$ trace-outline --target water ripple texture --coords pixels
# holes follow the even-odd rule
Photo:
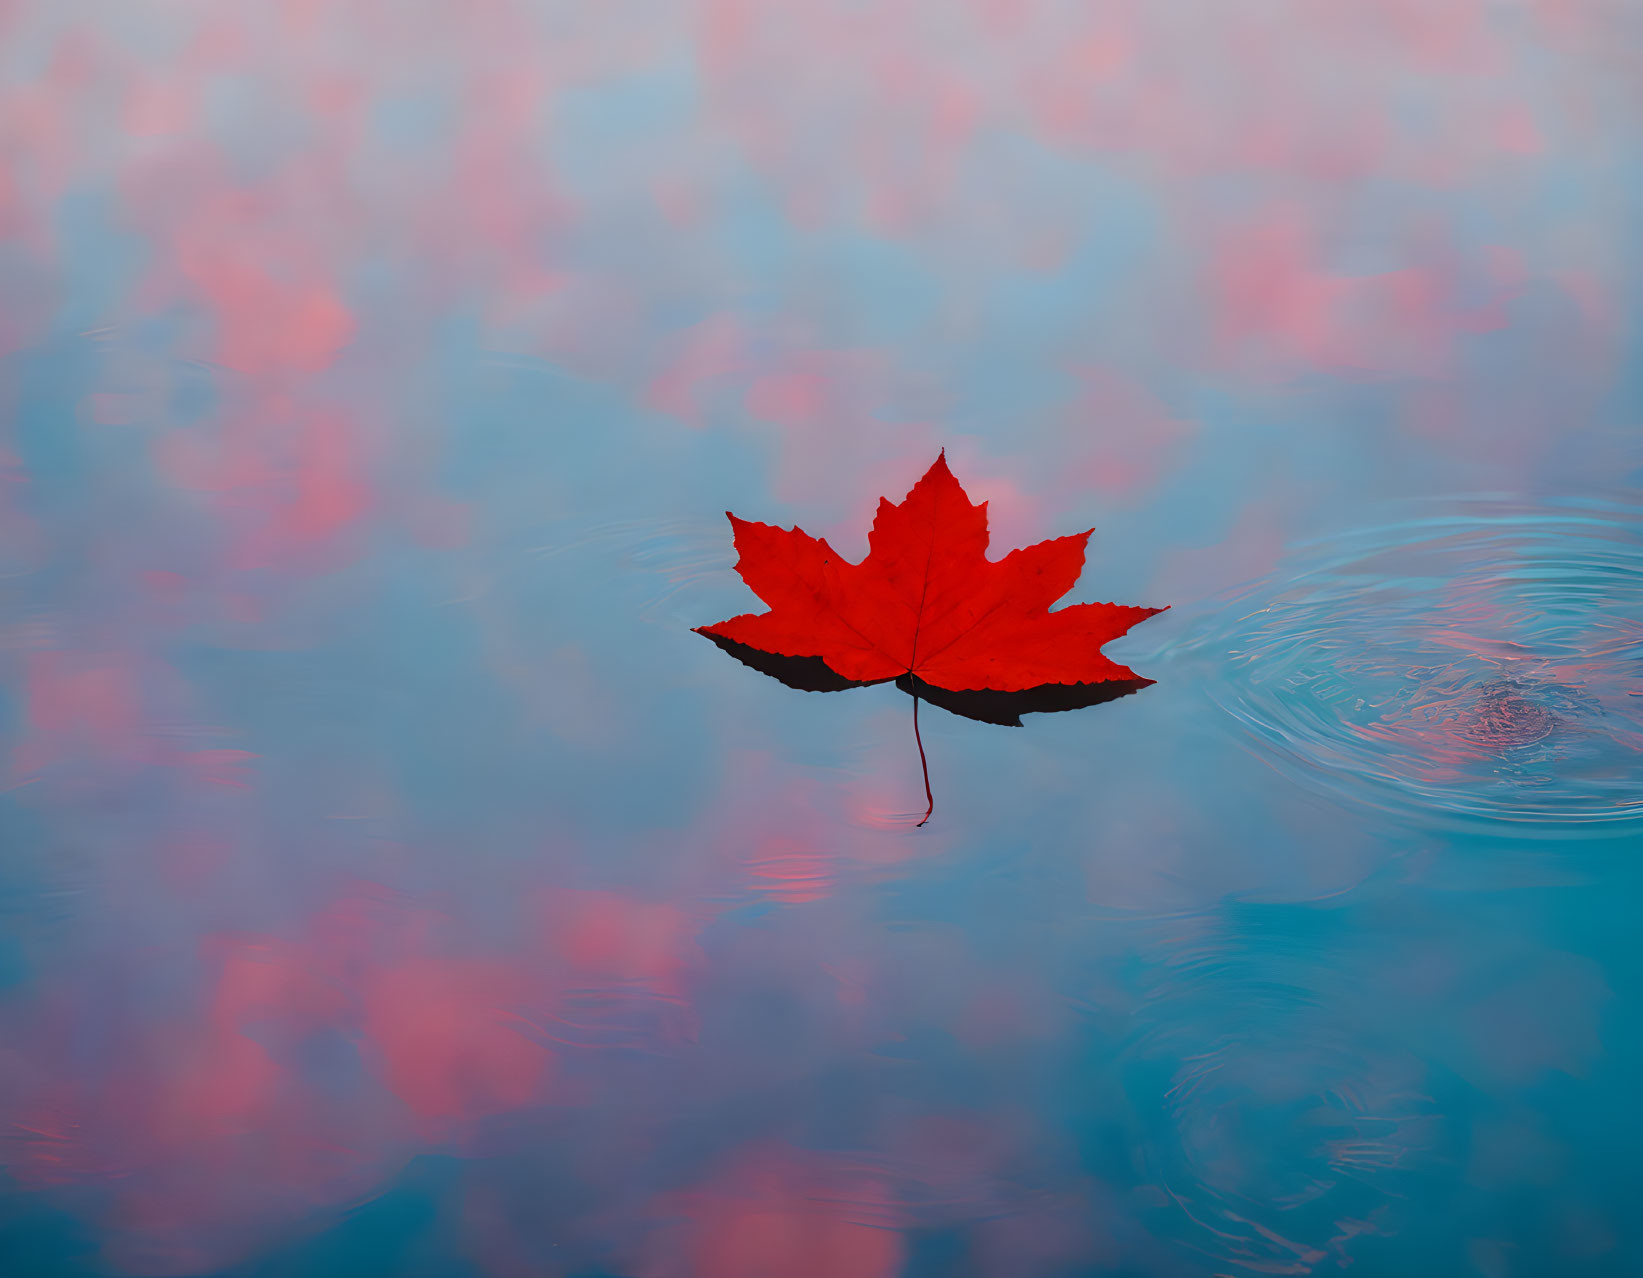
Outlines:
[[[1142,1212],[1158,1211],[1152,1227],[1212,1261],[1214,1274],[1306,1274],[1348,1268],[1361,1235],[1396,1235],[1427,1185],[1455,1161],[1457,1141],[1452,1122],[1433,1093],[1438,1081],[1419,1057],[1388,1042],[1365,1042],[1360,1020],[1374,1012],[1351,994],[1351,973],[1317,961],[1304,943],[1274,943],[1271,935],[1217,933],[1183,941],[1147,992],[1124,1048],[1123,1085],[1139,1128],[1135,1143],[1149,1188],[1136,1197]]]
[[[1634,501],[1473,499],[1428,509],[1402,521],[1305,546],[1273,576],[1240,592],[1189,632],[1176,654],[1199,666],[1203,686],[1241,733],[1297,780],[1343,798],[1412,816],[1487,823],[1496,829],[1550,836],[1555,824],[1592,833],[1632,827],[1643,817],[1643,508]]]

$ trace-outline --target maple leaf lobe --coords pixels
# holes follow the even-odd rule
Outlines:
[[[1133,672],[1103,656],[1100,647],[1163,609],[1086,603],[1050,610],[1078,581],[1092,530],[1035,543],[993,562],[986,557],[989,540],[985,503],[973,504],[947,466],[944,452],[899,504],[881,498],[868,539],[870,553],[858,564],[844,559],[826,542],[803,532],[740,519],[728,511],[739,556],[736,570],[770,610],[698,628],[699,633],[776,656],[818,659],[844,680],[871,683],[910,675],[926,685],[951,691],[1018,692],[1050,685],[1093,684],[1137,679]]]

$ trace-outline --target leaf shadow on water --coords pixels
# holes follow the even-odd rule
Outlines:
[[[1021,727],[1023,714],[1058,712],[1083,708],[1116,700],[1152,685],[1157,681],[1141,678],[1093,683],[1047,684],[1019,691],[970,690],[956,691],[935,687],[908,673],[892,680],[852,681],[837,674],[818,657],[790,657],[768,653],[712,633],[696,631],[743,664],[800,691],[830,692],[891,682],[906,693],[962,717],[992,724]]]

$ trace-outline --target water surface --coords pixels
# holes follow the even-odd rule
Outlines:
[[[1614,3],[876,3],[92,3],[0,4],[0,1272],[11,1278],[1089,1278],[1351,1273],[1356,1278],[1618,1278],[1643,1271],[1637,1235],[1643,819],[1643,477],[1638,370],[1639,21]],[[899,498],[942,450],[989,517],[994,552],[1095,527],[1076,600],[1171,606],[1108,650],[1157,684],[1114,702],[999,726],[920,707],[937,813],[927,826],[910,698],[893,686],[803,693],[745,668],[689,630],[750,609],[722,511],[805,529],[858,558],[879,496]]]

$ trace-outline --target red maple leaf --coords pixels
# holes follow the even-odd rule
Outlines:
[[[1099,603],[1050,608],[1077,583],[1091,530],[1016,550],[995,562],[987,558],[986,503],[973,505],[947,466],[943,453],[899,505],[881,498],[864,561],[854,564],[803,531],[742,520],[730,512],[742,579],[771,609],[696,629],[737,658],[794,686],[821,691],[893,680],[914,695],[915,730],[919,696],[966,716],[1019,726],[1021,712],[1078,708],[1132,692],[1151,683],[1104,656],[1100,647],[1162,609]]]

